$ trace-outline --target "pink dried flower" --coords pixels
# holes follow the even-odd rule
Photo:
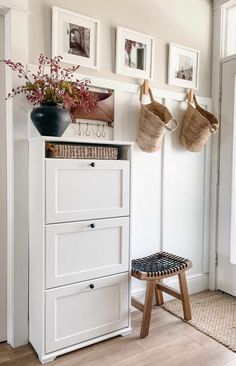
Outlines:
[[[80,79],[73,80],[73,74],[78,70],[79,65],[68,68],[62,68],[60,64],[63,58],[60,55],[50,59],[44,55],[40,54],[38,61],[38,68],[35,74],[25,69],[25,67],[19,62],[15,63],[10,60],[2,60],[5,64],[18,73],[18,78],[25,78],[25,84],[12,89],[12,92],[7,95],[7,99],[13,97],[18,94],[24,94],[29,102],[30,102],[35,106],[44,103],[50,102],[62,104],[64,108],[70,110],[72,117],[74,112],[79,109],[86,113],[90,113],[96,108],[97,100],[96,94],[88,90],[89,80],[78,80]],[[49,72],[44,71],[47,68]]]

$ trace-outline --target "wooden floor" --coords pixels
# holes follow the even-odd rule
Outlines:
[[[195,366],[199,365],[206,366],[236,366],[236,354],[190,326],[160,308],[155,307],[153,310],[149,337],[142,339],[139,338],[139,334],[141,321],[141,313],[137,311],[132,313],[132,335],[125,337],[117,337],[97,344],[59,357],[53,362],[48,365],[53,366],[114,366],[173,366]],[[25,346],[13,349],[4,342],[0,346],[0,366],[31,366],[40,365],[36,355],[31,346]]]

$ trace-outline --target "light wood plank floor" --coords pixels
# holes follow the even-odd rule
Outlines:
[[[200,332],[160,308],[154,307],[153,310],[149,337],[142,339],[139,338],[139,334],[141,321],[141,313],[137,311],[132,313],[132,335],[125,337],[117,337],[97,344],[59,357],[53,362],[48,365],[53,366],[136,366],[179,366],[236,366],[236,354]],[[35,366],[40,364],[35,353],[30,345],[25,346],[13,349],[4,342],[0,346],[0,366]]]

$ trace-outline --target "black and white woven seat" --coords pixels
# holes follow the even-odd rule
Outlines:
[[[170,253],[160,252],[144,257],[132,260],[132,267],[131,272],[132,276],[140,280],[147,280],[147,287],[145,301],[144,305],[142,304],[132,297],[131,302],[134,307],[143,312],[143,317],[140,336],[145,337],[148,335],[150,322],[152,305],[154,292],[155,292],[157,305],[163,305],[164,301],[163,292],[175,297],[182,301],[184,318],[187,321],[191,319],[191,313],[185,271],[192,267],[191,261],[185,258],[180,257]],[[162,280],[168,277],[174,276],[178,275],[180,291],[179,292],[168,286],[163,284]]]
[[[132,260],[132,267],[131,274],[135,277],[142,280],[146,280],[155,277],[159,279],[164,278],[175,275],[191,267],[192,263],[187,259],[169,253],[163,252],[159,252],[161,253],[156,253],[149,256]]]

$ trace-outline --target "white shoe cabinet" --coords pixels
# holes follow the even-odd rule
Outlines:
[[[29,204],[30,208],[29,227],[30,257],[29,270],[30,287],[29,292],[29,318],[30,340],[38,355],[41,363],[49,362],[59,355],[117,335],[124,335],[130,333],[130,201],[132,144],[128,143],[110,141],[105,143],[119,146],[119,160],[109,160],[54,159],[45,157],[45,143],[51,141],[81,143],[77,140],[52,138],[40,138],[29,141]]]

